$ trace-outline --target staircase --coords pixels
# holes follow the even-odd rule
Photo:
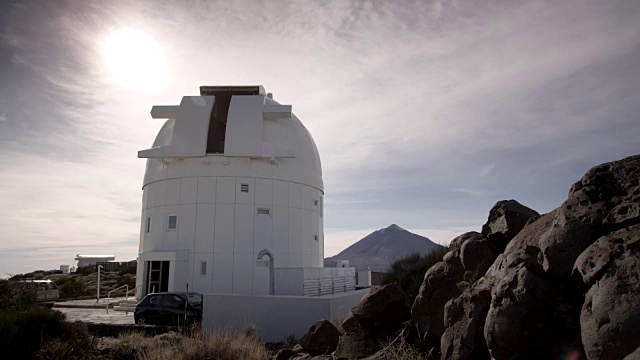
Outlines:
[[[131,299],[125,301],[121,301],[119,304],[114,306],[113,309],[115,311],[121,311],[134,312],[135,309],[138,302],[135,298],[131,298]]]

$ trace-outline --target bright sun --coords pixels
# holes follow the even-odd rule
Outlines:
[[[111,73],[111,77],[114,82],[135,90],[142,91],[162,87],[166,84],[167,76],[167,67],[165,63],[162,51],[157,42],[147,35],[141,32],[130,29],[121,29],[123,30],[113,31],[106,40],[105,47],[106,59]]]

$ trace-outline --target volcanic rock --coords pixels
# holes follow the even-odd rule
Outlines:
[[[389,284],[382,286],[374,286],[351,311],[347,317],[343,322],[342,327],[346,333],[350,333],[361,330],[372,335],[394,331],[400,329],[402,323],[410,318],[410,307],[403,291],[397,284]]]
[[[482,228],[482,234],[493,241],[498,248],[502,251],[508,242],[517,235],[520,230],[525,226],[529,219],[539,215],[537,212],[525,206],[514,200],[502,200],[495,204],[490,211],[487,223]]]
[[[583,253],[576,262],[576,270],[582,275],[584,284],[593,284],[587,293],[580,318],[582,340],[588,359],[619,359],[629,354],[640,346],[640,277],[640,224],[628,228],[622,229],[600,238]]]
[[[327,354],[333,352],[336,347],[341,334],[334,324],[327,320],[320,320],[310,328],[309,332],[302,337],[300,344],[304,350],[311,354]]]

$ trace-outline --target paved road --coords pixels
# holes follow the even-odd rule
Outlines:
[[[129,312],[127,316],[125,312],[115,311],[110,309],[108,315],[105,308],[100,309],[82,308],[60,308],[54,307],[54,309],[66,314],[68,321],[80,321],[96,323],[115,324],[134,324],[133,312]]]
[[[114,298],[109,300],[101,298],[98,304],[95,299],[77,300],[72,300],[61,302],[56,302],[53,309],[64,313],[69,321],[81,321],[94,323],[115,324],[134,324],[133,312],[126,313],[122,311],[116,311],[111,308],[107,314],[106,307],[107,303],[115,305],[125,300],[125,298]],[[129,298],[133,303],[136,299]]]

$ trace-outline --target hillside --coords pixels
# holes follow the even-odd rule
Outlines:
[[[408,255],[415,253],[426,254],[440,247],[442,247],[427,238],[410,232],[393,223],[388,227],[373,232],[336,255],[331,257],[325,258],[325,267],[336,267],[339,260],[349,260],[350,266],[355,267],[358,271],[369,268],[373,271],[386,271],[393,262]]]

